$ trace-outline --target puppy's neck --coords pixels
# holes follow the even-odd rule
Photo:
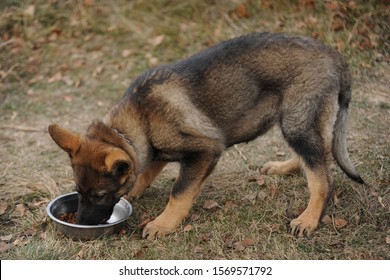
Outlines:
[[[126,144],[132,147],[133,151],[134,150],[138,168],[138,173],[141,173],[151,160],[151,156],[150,145],[149,141],[143,128],[140,120],[136,118],[133,114],[128,111],[123,109],[118,106],[114,106],[106,116],[103,120],[104,124],[109,127],[118,135],[125,140]]]

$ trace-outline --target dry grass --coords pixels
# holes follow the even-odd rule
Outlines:
[[[0,199],[7,209],[0,215],[1,259],[390,259],[390,139],[390,121],[389,10],[383,1],[216,1],[212,4],[208,1],[99,1],[7,1],[0,3]],[[351,105],[349,141],[351,156],[363,177],[370,183],[370,187],[354,184],[336,166],[334,170],[336,195],[327,208],[327,218],[311,239],[297,239],[287,235],[287,223],[304,207],[308,197],[305,179],[299,175],[286,177],[264,176],[264,184],[255,183],[260,176],[258,169],[266,160],[285,159],[290,153],[276,129],[263,138],[228,150],[207,182],[190,215],[176,233],[164,239],[151,242],[141,239],[140,220],[158,215],[165,205],[173,179],[178,171],[175,164],[169,166],[142,198],[132,202],[135,210],[125,229],[125,234],[87,242],[72,241],[58,234],[53,224],[45,218],[46,202],[60,194],[73,190],[72,172],[66,155],[56,147],[44,131],[48,124],[57,122],[76,131],[83,131],[92,119],[103,116],[113,102],[119,98],[135,76],[149,67],[177,60],[222,40],[254,31],[285,31],[313,36],[339,49],[351,64],[355,79],[353,101]],[[215,201],[219,206],[209,210],[203,207],[206,201]]]

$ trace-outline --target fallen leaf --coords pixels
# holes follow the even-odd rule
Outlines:
[[[183,232],[188,232],[194,229],[194,226],[190,224],[189,224],[185,226],[183,230]]]
[[[192,213],[190,220],[193,221],[197,221],[200,217],[200,215],[196,213],[194,213],[193,215]]]
[[[0,242],[0,253],[4,253],[5,252],[10,248],[10,244],[8,244],[4,242]]]
[[[298,6],[300,7],[309,8],[313,8],[315,5],[314,0],[298,0]]]
[[[273,5],[271,1],[265,0],[263,1],[261,1],[261,6],[266,9],[273,9]]]
[[[161,44],[162,44],[165,39],[165,35],[159,35],[150,40],[151,45],[155,47],[160,45]]]
[[[95,78],[100,74],[102,73],[104,69],[103,66],[99,65],[100,66],[97,66],[94,70],[92,74],[93,77]]]
[[[4,214],[6,211],[8,207],[8,203],[6,201],[2,200],[0,200],[0,215]]]
[[[124,50],[123,50],[121,54],[123,58],[124,57],[125,58],[130,56],[132,54],[132,50],[126,49]]]
[[[241,241],[237,241],[239,242],[235,242],[233,245],[233,248],[236,250],[241,251],[245,250],[246,247],[244,245]]]
[[[275,154],[280,157],[282,156],[285,156],[286,153],[283,151],[279,151]]]
[[[250,16],[247,6],[245,3],[240,3],[242,4],[239,4],[236,8],[234,12],[235,14],[238,18],[249,18]]]
[[[229,248],[232,248],[233,246],[233,239],[230,237],[226,237],[224,241],[225,245]]]
[[[73,99],[74,98],[70,95],[64,95],[63,97],[64,101],[69,102],[71,102]]]
[[[25,212],[26,208],[24,204],[17,204],[15,208],[15,210],[19,215],[19,216],[23,217],[25,214]]]
[[[23,12],[24,15],[28,17],[33,17],[35,13],[35,6],[33,5],[29,5]]]
[[[386,239],[386,244],[390,244],[390,236],[387,236]]]
[[[216,201],[212,200],[206,200],[204,204],[203,203],[203,208],[209,210],[211,210],[215,208],[220,207],[218,203]]]
[[[328,215],[324,215],[321,220],[322,223],[327,224],[331,224],[332,222],[332,218]]]
[[[61,81],[63,76],[61,71],[60,71],[56,73],[46,81],[49,83],[53,83],[56,82]]]
[[[340,4],[336,1],[331,1],[333,2],[326,2],[325,5],[329,10],[334,11],[338,9],[339,5]]]
[[[224,211],[226,212],[237,207],[237,205],[232,201],[227,201],[224,206]]]
[[[334,221],[336,228],[340,229],[345,227],[346,225],[347,227],[348,222],[344,219],[340,218],[336,218]]]
[[[244,246],[246,247],[255,245],[255,241],[253,239],[249,238],[246,238],[241,241],[243,245]]]

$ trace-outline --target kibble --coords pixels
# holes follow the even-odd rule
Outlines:
[[[77,216],[77,212],[72,212],[74,213],[65,213],[60,215],[59,218],[62,221],[73,224],[76,224],[77,220],[76,221]]]

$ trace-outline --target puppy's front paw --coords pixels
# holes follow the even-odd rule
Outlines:
[[[176,227],[161,223],[157,217],[156,219],[148,223],[143,230],[142,238],[148,239],[149,240],[153,240],[160,237],[166,236],[166,235],[175,231]]]
[[[299,237],[310,237],[313,232],[314,232],[318,225],[318,220],[314,218],[310,217],[310,215],[305,215],[307,214],[302,213],[299,217],[291,221],[290,226],[289,232],[293,235]]]

